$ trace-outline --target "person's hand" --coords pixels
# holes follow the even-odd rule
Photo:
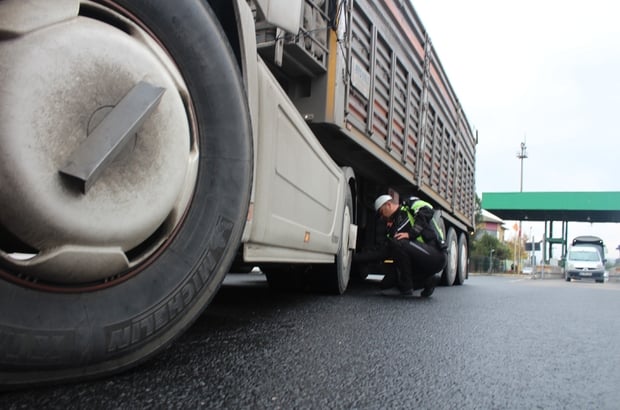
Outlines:
[[[409,233],[407,232],[399,232],[394,235],[394,239],[398,240],[405,239],[409,239]]]

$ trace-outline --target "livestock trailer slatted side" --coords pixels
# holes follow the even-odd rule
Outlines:
[[[346,98],[346,113],[345,120],[349,127],[371,139],[377,148],[383,150],[410,172],[408,179],[451,211],[467,224],[471,224],[474,204],[474,142],[469,126],[439,61],[413,9],[404,3],[396,5],[393,1],[376,2],[360,0],[351,3],[349,20],[350,54],[348,63],[351,79]]]

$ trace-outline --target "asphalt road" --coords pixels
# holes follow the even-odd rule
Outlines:
[[[197,323],[168,350],[133,371],[96,381],[0,394],[0,408],[17,409],[116,409],[151,408],[346,409],[407,408],[424,409],[620,409],[620,284],[570,283],[558,279],[534,280],[528,278],[473,276],[462,287],[438,288],[431,299],[382,297],[378,294],[376,277],[352,287],[344,296],[275,293],[269,290],[262,274],[230,275],[217,297]]]

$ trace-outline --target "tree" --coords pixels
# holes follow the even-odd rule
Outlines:
[[[487,233],[485,233],[472,241],[471,254],[471,262],[473,270],[482,271],[503,271],[505,268],[504,261],[510,257],[510,250],[506,244],[502,242],[496,237]]]
[[[506,244],[509,250],[508,258],[510,258],[516,261],[520,264],[521,261],[517,261],[517,256],[517,255],[521,255],[521,259],[527,258],[528,253],[525,249],[523,237],[520,241],[516,238],[515,239],[509,240]],[[516,248],[515,245],[515,240],[516,242]],[[516,254],[514,253],[516,249]]]
[[[477,230],[478,226],[482,223],[482,210],[481,199],[476,193],[475,198],[475,224]]]
[[[477,239],[472,242],[472,256],[488,256],[493,249],[494,257],[498,259],[508,259],[511,255],[511,251],[507,244],[502,242],[497,238],[487,233],[485,233]]]

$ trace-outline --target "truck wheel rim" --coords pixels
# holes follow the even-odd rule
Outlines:
[[[13,41],[0,45],[0,55],[18,60],[0,78],[6,92],[16,95],[11,101],[0,106],[0,178],[4,181],[0,190],[0,233],[7,237],[0,250],[1,276],[28,286],[61,291],[81,291],[111,286],[133,275],[162,249],[179,226],[190,203],[198,168],[198,146],[188,93],[181,76],[164,48],[128,14],[92,3],[84,3],[81,10],[98,15],[97,19],[81,15],[23,35]],[[62,172],[76,152],[114,112],[124,99],[155,89],[163,90],[151,111],[142,117],[140,127],[125,138],[124,147],[101,171],[98,179],[86,190],[83,182]],[[129,123],[141,117],[138,109],[126,109],[116,114]]]

